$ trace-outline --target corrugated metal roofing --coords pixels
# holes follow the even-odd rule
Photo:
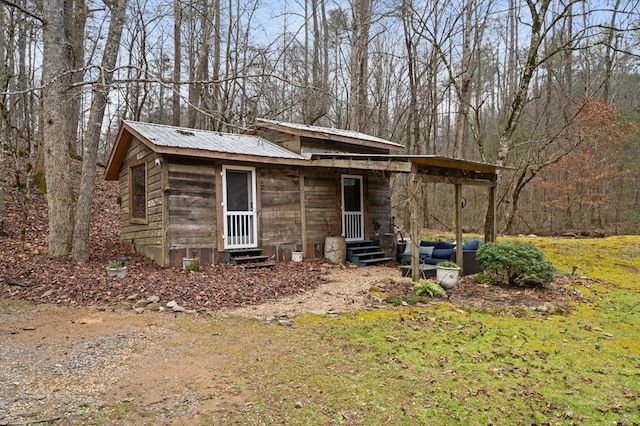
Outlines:
[[[132,130],[158,147],[181,148],[233,154],[242,154],[275,158],[304,159],[306,158],[260,137],[241,134],[226,133],[156,124],[132,121],[124,121]]]
[[[378,143],[388,145],[391,147],[403,150],[404,146],[387,140],[356,131],[308,125],[296,123],[284,122],[260,118],[256,120],[259,123],[270,124],[274,125],[302,131],[314,132],[320,135],[332,136],[331,135],[347,138],[356,139]]]

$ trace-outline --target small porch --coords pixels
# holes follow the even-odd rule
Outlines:
[[[399,155],[316,154],[312,158],[315,165],[326,167],[334,167],[352,169],[378,170],[393,173],[401,173],[407,175],[408,184],[410,220],[411,262],[403,268],[410,273],[413,280],[417,281],[423,273],[430,273],[431,268],[426,265],[421,265],[419,245],[421,224],[418,219],[420,215],[419,193],[422,183],[431,182],[454,185],[454,228],[456,241],[463,241],[461,205],[462,205],[462,188],[466,185],[485,187],[487,191],[487,213],[484,226],[485,231],[484,242],[492,242],[496,241],[496,189],[498,177],[498,167],[483,163],[437,156],[425,155],[408,156]],[[463,250],[455,250],[452,258],[462,269],[464,275],[465,265],[465,256]],[[478,267],[469,265],[468,271]],[[472,263],[467,254],[467,263]]]

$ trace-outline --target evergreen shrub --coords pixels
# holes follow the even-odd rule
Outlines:
[[[507,241],[496,243],[485,243],[479,249],[476,257],[486,276],[492,284],[535,287],[550,283],[553,279],[554,268],[551,262],[545,258],[543,254],[533,243],[520,241]]]

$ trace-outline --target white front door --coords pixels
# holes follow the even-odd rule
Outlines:
[[[257,247],[256,193],[255,169],[250,167],[232,166],[223,166],[222,180],[223,186],[224,237],[224,248],[229,249]]]
[[[364,223],[363,200],[363,180],[362,176],[346,175],[342,175],[342,228],[346,241],[364,240]]]

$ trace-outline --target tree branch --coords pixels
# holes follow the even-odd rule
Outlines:
[[[23,13],[43,23],[44,21],[42,17],[37,15],[23,7],[9,0],[0,0],[0,2],[5,4],[8,6],[15,8],[19,10]]]

